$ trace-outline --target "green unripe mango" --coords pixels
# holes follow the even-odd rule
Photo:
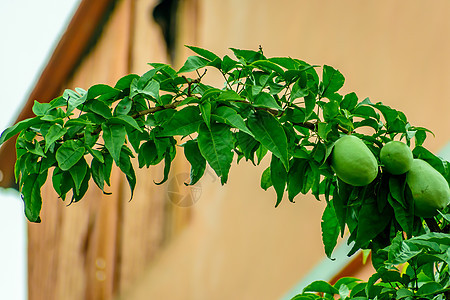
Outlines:
[[[347,135],[338,139],[335,143],[331,158],[331,167],[339,178],[346,183],[355,186],[365,186],[372,182],[376,177],[378,173],[378,164],[376,158],[362,140],[355,136],[351,135]]]
[[[399,141],[390,141],[381,149],[380,156],[381,163],[383,164],[385,169],[391,174],[398,175],[406,173],[411,167],[413,160],[413,155],[411,150],[406,144]]]
[[[446,208],[450,200],[450,193],[449,186],[445,178],[441,174],[425,161],[420,159],[414,159],[411,168],[406,175],[406,180],[408,185],[411,190],[414,202],[415,210],[415,215],[426,218],[433,217],[438,213],[437,209],[441,210]]]

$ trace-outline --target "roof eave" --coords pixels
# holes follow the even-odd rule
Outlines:
[[[77,65],[86,50],[89,46],[91,39],[95,34],[97,28],[102,21],[111,4],[116,0],[82,0],[67,28],[57,45],[46,66],[42,72],[36,84],[19,114],[15,122],[16,123],[22,120],[33,117],[32,108],[35,99],[41,102],[48,102],[59,95],[62,87],[68,79]],[[16,136],[4,143],[0,149],[0,187],[15,187],[14,174],[14,166],[16,159],[16,153],[15,148]]]

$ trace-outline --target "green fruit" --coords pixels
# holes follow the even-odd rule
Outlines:
[[[331,165],[337,176],[344,182],[353,186],[365,186],[372,182],[376,177],[378,173],[378,166],[376,158],[362,140],[355,136],[351,135],[346,135],[336,141],[332,154],[332,163]]]
[[[445,178],[436,170],[426,162],[420,159],[414,159],[411,168],[405,177],[408,185],[411,190],[415,206],[415,215],[426,218],[435,216],[438,212],[437,209],[441,210],[446,208],[450,200],[450,192],[448,184]]]
[[[380,155],[380,159],[386,170],[391,174],[398,175],[406,173],[411,167],[413,160],[413,155],[409,147],[405,144],[399,141],[389,141],[381,150]]]

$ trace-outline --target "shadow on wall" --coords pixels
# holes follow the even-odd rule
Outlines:
[[[159,4],[156,5],[152,11],[152,16],[156,23],[160,26],[164,40],[166,44],[167,54],[172,62],[174,61],[175,51],[175,44],[176,26],[177,18],[176,18],[179,0],[160,0]]]

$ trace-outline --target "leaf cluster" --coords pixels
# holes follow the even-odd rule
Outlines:
[[[305,287],[302,293],[292,298],[292,300],[323,299],[340,299],[344,300],[351,299],[376,299],[380,300],[401,299],[409,300],[418,299],[428,299],[441,300],[448,299],[450,292],[450,275],[449,271],[450,253],[450,238],[448,234],[432,232],[405,240],[401,234],[397,235],[389,246],[380,250],[385,257],[383,262],[366,283],[359,279],[350,277],[341,278],[333,285],[323,281],[315,281]]]
[[[182,147],[185,157],[191,166],[189,186],[198,183],[209,164],[224,185],[227,181],[232,162],[244,160],[258,166],[266,156],[270,161],[260,177],[262,189],[274,188],[276,195],[275,207],[279,205],[285,197],[292,203],[299,194],[312,193],[318,200],[325,199],[327,205],[322,217],[322,238],[327,256],[331,258],[338,239],[348,232],[348,242],[353,245],[350,255],[361,249],[371,249],[374,264],[378,269],[387,261],[383,250],[393,246],[400,237],[410,238],[434,231],[448,231],[449,218],[446,210],[436,218],[424,220],[414,215],[413,199],[404,175],[391,175],[383,169],[378,156],[384,144],[392,140],[402,140],[413,148],[414,157],[426,160],[450,182],[450,171],[447,163],[422,146],[430,130],[410,125],[404,113],[381,103],[372,103],[368,97],[360,101],[355,93],[340,94],[346,78],[336,69],[327,65],[321,67],[290,57],[266,57],[262,51],[231,49],[233,56],[220,57],[206,49],[188,46],[196,55],[190,56],[178,71],[166,64],[150,63],[151,69],[141,76],[132,74],[123,77],[113,86],[98,84],[87,89],[68,90],[48,103],[35,103],[33,107],[35,117],[20,122],[5,130],[0,137],[0,144],[18,134],[16,146],[17,158],[14,171],[25,205],[25,215],[31,222],[39,222],[42,202],[41,189],[47,178],[51,176],[53,187],[61,199],[73,203],[82,199],[92,180],[106,195],[111,184],[111,171],[114,164],[123,172],[129,184],[132,196],[137,182],[132,159],[136,157],[139,168],[165,163],[160,185],[168,179],[171,165],[178,147]],[[362,139],[377,159],[380,167],[377,178],[367,186],[355,187],[342,182],[335,174],[330,165],[330,158],[335,141],[345,134],[352,134]],[[205,84],[203,80],[207,72],[218,72],[224,79],[223,86],[216,87]],[[327,287],[328,291],[317,291],[331,294],[331,290],[349,289],[350,282],[341,286]],[[444,289],[449,282],[439,282]]]

